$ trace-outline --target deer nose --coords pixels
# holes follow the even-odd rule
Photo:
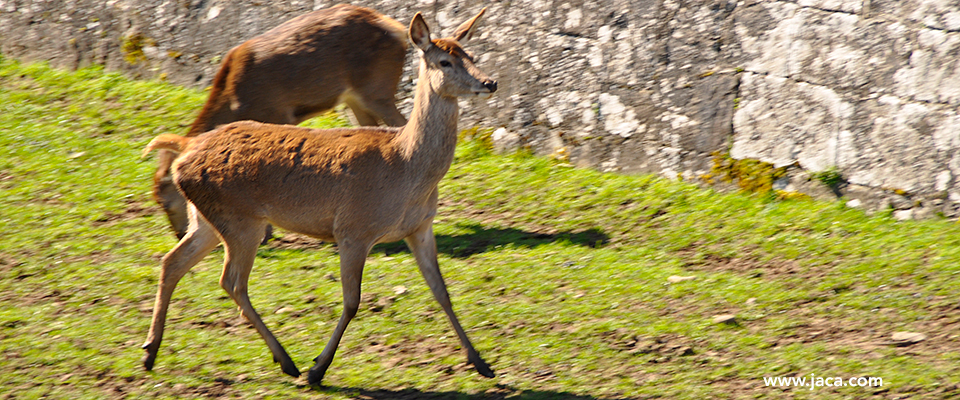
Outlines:
[[[497,88],[497,81],[492,81],[492,80],[483,83],[484,87],[488,89],[490,93],[496,92]]]

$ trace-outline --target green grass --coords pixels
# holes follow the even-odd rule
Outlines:
[[[871,215],[833,203],[798,200],[781,201],[743,193],[721,193],[655,177],[604,174],[525,154],[493,156],[480,140],[462,142],[453,166],[441,186],[441,206],[436,226],[442,268],[461,322],[498,377],[486,380],[467,367],[455,336],[402,244],[377,245],[366,264],[363,289],[367,295],[320,389],[282,374],[256,332],[239,318],[235,306],[218,284],[222,251],[217,250],[182,279],[172,302],[164,341],[154,372],[143,372],[140,362],[156,289],[159,258],[176,243],[149,191],[154,159],[139,159],[139,152],[157,133],[183,133],[204,101],[204,93],[155,82],[131,81],[93,67],[72,73],[0,58],[0,364],[0,396],[19,399],[182,398],[567,398],[943,398],[960,395],[960,225],[946,220],[898,222],[885,213]],[[327,341],[341,310],[336,248],[331,244],[299,245],[290,233],[278,232],[284,240],[261,248],[251,279],[251,300],[301,369],[306,371]],[[773,388],[763,386],[763,376],[811,376],[884,378],[883,388]],[[889,336],[896,331],[924,332],[928,339],[912,346],[892,347]],[[314,126],[343,126],[346,121],[333,114],[308,122]],[[736,324],[713,324],[713,316],[734,313]],[[672,275],[697,278],[669,284]]]

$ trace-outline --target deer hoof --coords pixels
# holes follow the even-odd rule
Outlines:
[[[311,385],[315,385],[319,386],[325,374],[327,368],[326,366],[319,368],[315,367],[311,368],[308,375],[308,383]]]
[[[472,357],[469,361],[469,363],[473,364],[477,372],[481,375],[488,378],[492,378],[496,376],[494,372],[484,360],[478,356]]]
[[[299,377],[301,374],[298,368],[291,362],[287,363],[281,363],[281,368],[284,373],[291,376],[295,378]]]
[[[156,356],[156,354],[148,352],[142,359],[142,363],[145,370],[148,371],[152,371],[155,362]]]

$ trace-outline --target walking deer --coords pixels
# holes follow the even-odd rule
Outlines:
[[[340,4],[327,9],[314,11],[292,19],[231,49],[225,56],[213,81],[208,100],[185,136],[195,136],[226,123],[243,120],[296,125],[341,103],[350,107],[359,125],[376,126],[379,120],[390,126],[403,126],[407,121],[395,106],[395,94],[402,72],[407,48],[406,27],[393,19],[366,8]],[[171,181],[169,169],[175,154],[164,150],[159,154],[159,165],[154,177],[154,196],[165,211],[173,229],[179,239],[185,234],[188,222],[185,200]]]
[[[470,39],[485,9],[458,27],[453,37],[433,40],[421,14],[416,14],[409,26],[410,39],[420,51],[419,75],[410,121],[401,128],[371,127],[319,130],[246,121],[232,123],[192,138],[169,134],[159,135],[143,150],[165,149],[180,153],[172,165],[173,180],[188,200],[189,226],[185,236],[163,259],[152,323],[144,348],[147,352],[142,362],[148,371],[153,367],[161,342],[167,309],[176,284],[184,274],[222,241],[225,247],[225,261],[220,283],[265,341],[283,372],[296,377],[301,373],[251,305],[246,288],[259,243],[267,223],[338,244],[344,309],[329,341],[309,371],[308,380],[312,385],[320,382],[331,363],[345,329],[359,309],[362,272],[367,255],[376,243],[404,240],[409,247],[426,282],[454,328],[470,362],[482,376],[493,377],[494,373],[473,347],[454,312],[439,266],[432,224],[438,205],[438,183],[452,164],[457,139],[458,97],[488,96],[497,90],[497,83],[479,70],[460,43]]]

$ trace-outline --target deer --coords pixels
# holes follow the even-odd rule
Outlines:
[[[294,18],[229,50],[226,54],[213,80],[208,99],[185,136],[192,137],[227,123],[244,120],[297,125],[344,102],[351,109],[358,124],[362,126],[376,126],[380,122],[397,128],[407,122],[396,106],[395,94],[403,71],[407,49],[406,26],[369,8],[340,4],[329,8],[310,12]],[[185,200],[171,180],[169,169],[174,157],[172,152],[161,150],[153,187],[154,197],[164,210],[178,240],[185,234],[188,223]]]
[[[439,265],[432,224],[438,208],[438,183],[452,165],[458,136],[459,98],[491,97],[498,85],[475,65],[474,57],[461,46],[473,37],[476,27],[487,8],[461,24],[451,37],[433,39],[421,13],[414,15],[408,33],[419,54],[419,70],[410,120],[402,127],[362,127],[321,130],[248,121],[233,122],[192,138],[169,133],[157,136],[145,148],[143,154],[162,148],[178,154],[171,167],[173,181],[187,200],[189,223],[185,236],[163,258],[151,326],[144,346],[143,368],[152,370],[160,348],[167,310],[176,284],[188,271],[222,242],[225,249],[223,270],[219,282],[266,343],[282,372],[294,377],[300,376],[300,371],[254,309],[248,296],[248,280],[266,224],[338,244],[343,311],[330,339],[307,374],[309,384],[321,383],[347,327],[358,311],[364,262],[375,243],[404,241],[409,248],[424,279],[457,334],[470,364],[484,377],[496,376],[472,345],[454,311]]]

